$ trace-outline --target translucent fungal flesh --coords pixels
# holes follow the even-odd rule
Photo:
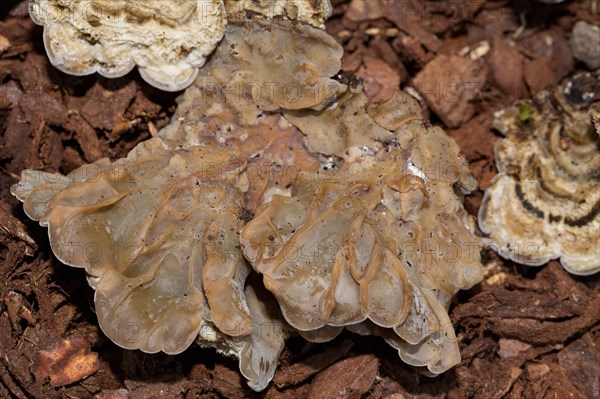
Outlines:
[[[348,86],[332,78],[340,70],[341,47],[324,32],[308,24],[259,18],[230,24],[221,43],[192,84],[178,100],[178,108],[170,124],[151,139],[136,146],[126,158],[113,162],[104,159],[64,175],[27,170],[10,191],[23,202],[26,214],[48,228],[53,251],[62,262],[85,269],[94,294],[99,322],[106,335],[120,346],[150,352],[180,353],[194,341],[238,358],[241,371],[253,390],[263,390],[273,377],[286,336],[296,332],[315,343],[332,339],[344,328],[357,333],[383,336],[405,362],[439,374],[460,361],[456,339],[447,311],[452,295],[480,281],[479,240],[473,233],[473,219],[463,210],[462,195],[475,189],[475,182],[455,142],[440,129],[423,121],[418,104],[408,94],[398,93],[385,103],[370,105],[360,86]]]
[[[497,114],[493,125],[507,137],[498,142],[495,149],[496,161],[499,172],[490,188],[486,191],[479,216],[480,229],[489,235],[493,242],[492,248],[505,257],[520,263],[534,266],[541,265],[552,259],[559,258],[565,269],[573,274],[586,275],[600,271],[600,137],[598,133],[600,86],[597,72],[577,75],[552,91],[543,91],[531,101],[524,101]]]
[[[66,176],[30,170],[23,172],[21,181],[11,190],[23,203],[27,215],[49,228],[50,243],[57,258],[67,265],[85,268],[90,285],[95,289],[96,312],[102,329],[109,338],[122,347],[150,352],[180,353],[195,341],[239,358],[240,369],[253,389],[262,391],[273,377],[286,333],[276,304],[260,285],[249,286],[245,281],[251,269],[239,249],[239,233],[249,211],[244,204],[261,200],[270,188],[285,182],[290,175],[281,176],[278,171],[288,163],[316,165],[312,157],[303,150],[300,132],[290,126],[279,128],[279,116],[270,116],[245,127],[249,136],[242,142],[232,138],[228,145],[220,145],[216,134],[203,136],[206,143],[175,148],[159,137],[141,143],[125,158],[112,163],[105,159],[78,169]],[[235,114],[228,114],[231,121],[235,120]],[[268,138],[260,135],[269,131]]]
[[[266,21],[260,20],[229,25],[222,45],[216,50],[212,61],[202,73],[213,77],[226,94],[228,101],[253,118],[257,111],[277,111],[281,109],[293,110],[310,108],[315,109],[322,109],[332,104],[346,89],[345,85],[331,78],[340,71],[343,48],[330,36],[322,30],[303,24],[290,23],[285,21]]]

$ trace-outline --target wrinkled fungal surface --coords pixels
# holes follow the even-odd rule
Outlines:
[[[498,141],[495,150],[498,173],[492,186],[486,191],[479,216],[480,229],[489,235],[493,242],[492,248],[505,257],[517,262],[534,266],[541,265],[552,259],[559,258],[565,269],[574,274],[587,275],[600,271],[600,137],[599,133],[600,86],[597,72],[577,75],[552,91],[543,91],[531,101],[524,101],[496,115],[494,125],[506,138]]]
[[[345,326],[372,331],[385,337],[407,363],[426,367],[433,373],[443,372],[460,360],[457,343],[446,311],[453,295],[460,289],[469,288],[481,280],[482,274],[479,255],[479,240],[473,235],[474,223],[464,210],[456,190],[468,192],[476,187],[456,144],[439,127],[425,127],[416,102],[406,94],[398,94],[387,102],[371,107],[367,113],[362,102],[347,101],[357,107],[340,113],[329,110],[323,111],[326,128],[336,116],[344,119],[347,112],[362,120],[356,126],[371,126],[363,132],[365,144],[371,143],[375,137],[390,137],[378,150],[363,146],[348,148],[345,162],[341,166],[315,172],[300,173],[291,196],[277,195],[268,203],[258,209],[254,218],[242,229],[241,242],[244,254],[257,272],[262,274],[265,287],[276,296],[286,320],[306,338],[320,342],[334,337]],[[315,124],[315,112],[307,111],[307,117]]]
[[[181,90],[192,83],[198,71],[223,36],[226,20],[222,0],[145,0],[125,1],[103,0],[83,1],[61,0],[31,0],[29,6],[30,14],[34,22],[44,26],[44,42],[48,56],[52,64],[63,72],[75,75],[86,75],[97,72],[107,77],[119,77],[125,75],[137,65],[141,75],[150,84],[164,90],[171,91]]]
[[[67,265],[85,268],[90,285],[95,289],[95,304],[100,325],[107,336],[121,347],[153,353],[160,351],[174,354],[185,350],[194,340],[239,358],[240,369],[253,389],[262,390],[273,377],[286,333],[276,304],[260,284],[247,284],[246,279],[251,269],[239,250],[239,234],[250,210],[244,208],[245,203],[262,201],[274,187],[288,184],[293,175],[280,173],[291,165],[316,165],[316,161],[303,150],[300,132],[288,125],[280,129],[276,115],[246,127],[249,137],[240,142],[232,138],[227,146],[206,134],[203,139],[207,143],[174,148],[158,137],[139,144],[126,158],[112,163],[105,159],[78,169],[66,176],[30,170],[23,172],[21,181],[11,190],[23,203],[27,215],[49,229],[50,243],[57,258]],[[270,132],[268,138],[258,133]],[[184,102],[181,108],[194,104]]]
[[[324,27],[325,21],[331,16],[333,9],[329,0],[263,0],[259,1],[253,0],[225,0],[225,5],[228,16],[243,14],[249,11],[255,12],[270,18],[281,16],[297,21],[305,22],[317,27]]]
[[[240,222],[237,217],[240,211],[241,198],[237,190],[229,188],[244,160],[223,152],[201,146],[175,151],[167,149],[160,139],[151,139],[137,146],[126,158],[113,163],[103,160],[81,167],[67,176],[27,171],[12,192],[24,202],[25,213],[49,228],[50,241],[57,257],[65,264],[86,268],[90,284],[96,289],[96,306],[100,324],[105,332],[123,347],[153,352],[179,353],[189,345],[198,334],[205,303],[201,289],[206,293],[208,305],[213,309],[211,320],[224,332],[235,336],[247,333],[246,328],[238,329],[235,325],[248,326],[250,322],[247,306],[241,294],[248,271],[246,264],[238,255],[220,259],[219,248],[235,248]],[[226,289],[232,301],[225,302],[218,298]],[[230,320],[223,320],[226,314]]]
[[[343,48],[330,36],[322,30],[303,24],[291,23],[284,21],[264,21],[260,19],[229,25],[222,45],[218,47],[211,62],[202,73],[213,77],[226,94],[228,102],[242,109],[244,114],[252,119],[258,111],[277,111],[281,109],[293,110],[310,108],[318,110],[331,105],[346,89],[345,85],[331,78],[340,71]]]
[[[178,108],[170,124],[151,139],[136,146],[126,158],[111,162],[105,159],[81,167],[67,175],[28,170],[10,191],[22,201],[27,215],[49,229],[50,244],[58,259],[69,265],[84,268],[95,293],[96,310],[101,328],[112,341],[125,348],[180,353],[194,341],[238,358],[240,370],[253,390],[262,391],[272,379],[286,338],[294,332],[316,343],[332,339],[344,328],[359,334],[382,336],[408,364],[426,368],[433,375],[444,371],[461,361],[447,309],[454,294],[479,282],[482,274],[474,222],[462,207],[462,196],[477,187],[457,144],[439,128],[424,122],[418,104],[406,93],[398,93],[385,103],[370,104],[360,85],[346,85],[333,78],[340,69],[342,48],[324,32],[308,24],[260,18],[230,23],[220,44],[194,82],[178,100]]]

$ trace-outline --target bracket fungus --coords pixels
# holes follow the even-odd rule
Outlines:
[[[411,365],[426,368],[426,373],[439,374],[461,361],[458,346],[447,311],[454,294],[482,280],[478,238],[474,233],[474,220],[463,209],[462,197],[477,186],[456,143],[438,127],[432,127],[422,119],[420,107],[408,94],[398,92],[387,102],[370,104],[360,85],[342,83],[335,78],[341,65],[342,47],[317,27],[331,10],[328,1],[278,1],[287,16],[310,15],[300,22],[254,14],[231,16],[219,45],[179,100],[173,120],[153,138],[137,145],[126,158],[111,162],[105,159],[81,167],[67,175],[27,170],[10,191],[22,201],[27,215],[49,228],[50,244],[59,261],[84,269],[95,292],[95,304],[100,326],[108,337],[122,347],[152,352],[180,353],[194,341],[238,358],[240,370],[253,390],[262,391],[273,377],[286,337],[296,333],[316,343],[332,339],[344,328],[356,333],[382,336]],[[292,8],[308,2],[319,10],[312,14],[291,13]]]
[[[124,76],[137,65],[141,76],[150,84],[164,90],[171,91],[181,90],[192,83],[198,71],[223,37],[226,21],[225,10],[221,0],[153,0],[121,1],[105,0],[83,1],[61,0],[31,0],[29,4],[30,15],[36,23],[44,26],[44,44],[51,63],[61,71],[74,75],[87,75],[96,72],[110,78]]]
[[[558,257],[565,270],[577,275],[589,275],[600,271],[600,134],[599,112],[600,96],[599,72],[579,74],[551,91],[540,92],[532,101],[523,101],[511,108],[498,112],[493,125],[507,137],[498,141],[495,148],[496,162],[499,172],[490,188],[486,191],[479,215],[479,224],[482,231],[490,235],[494,249],[501,255],[519,263],[538,266]]]
[[[162,351],[172,354],[180,353],[195,342],[238,357],[241,371],[253,389],[262,390],[272,380],[287,332],[275,302],[266,295],[263,287],[246,281],[251,269],[239,249],[239,235],[244,221],[245,203],[261,201],[270,188],[286,181],[274,169],[272,159],[285,160],[296,165],[310,165],[313,158],[303,150],[299,132],[288,125],[284,130],[278,127],[278,117],[272,116],[245,128],[246,139],[233,138],[221,146],[218,134],[203,131],[202,143],[177,148],[169,144],[177,142],[160,136],[138,144],[125,158],[112,163],[105,159],[83,166],[66,176],[36,171],[24,171],[20,182],[12,188],[12,193],[22,200],[27,215],[49,228],[50,244],[57,258],[67,265],[85,268],[89,283],[95,290],[95,304],[100,326],[108,337],[122,347],[151,353]],[[230,110],[223,110],[220,115],[225,118]],[[183,102],[181,108],[195,104]],[[265,172],[255,176],[254,170]],[[269,131],[269,137],[260,134]]]

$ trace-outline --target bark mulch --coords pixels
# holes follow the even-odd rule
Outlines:
[[[424,377],[400,361],[396,352],[379,339],[345,333],[330,343],[315,345],[294,337],[288,342],[273,382],[261,395],[247,389],[235,361],[196,346],[177,356],[123,350],[107,340],[99,329],[93,310],[92,290],[86,284],[84,272],[63,265],[52,256],[45,229],[28,219],[9,190],[23,168],[65,172],[103,157],[117,159],[167,123],[174,110],[176,96],[151,89],[135,72],[114,81],[97,76],[75,77],[60,73],[48,63],[42,44],[42,30],[27,18],[26,3],[5,0],[0,7],[0,398],[187,398],[410,398],[600,398],[600,276],[576,277],[567,274],[556,261],[539,268],[520,267],[485,250],[486,278],[481,284],[457,296],[450,313],[461,346],[462,364],[436,378]],[[527,98],[586,67],[573,59],[568,39],[575,22],[581,20],[600,25],[598,1],[569,1],[553,4],[522,0],[424,1],[334,0],[335,12],[326,29],[345,46],[344,67],[363,79],[370,98],[383,99],[397,86],[420,93],[426,115],[435,124],[442,124],[461,146],[484,190],[494,175],[493,146],[499,136],[490,128],[492,113],[521,98]],[[476,215],[482,196],[481,189],[467,198],[467,210]]]

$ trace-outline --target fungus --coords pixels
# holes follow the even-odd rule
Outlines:
[[[27,170],[10,191],[22,201],[27,215],[49,229],[50,244],[59,261],[85,269],[94,292],[99,324],[107,336],[121,347],[152,352],[180,353],[194,341],[238,358],[240,370],[253,390],[263,390],[272,379],[287,335],[295,332],[314,342],[329,341],[345,328],[356,333],[383,336],[405,362],[439,374],[460,361],[460,355],[447,310],[454,293],[478,283],[482,274],[473,222],[462,206],[462,196],[476,186],[456,143],[441,130],[423,121],[419,105],[406,93],[397,93],[387,102],[370,105],[360,85],[347,85],[332,78],[340,69],[342,49],[328,34],[310,24],[268,18],[269,12],[262,16],[250,15],[251,20],[232,15],[221,42],[181,98],[173,120],[153,138],[136,146],[126,158],[111,162],[105,159],[81,167],[67,175]],[[319,11],[309,15],[327,15],[327,2],[311,2]],[[305,1],[282,2],[287,18],[291,8]]]
[[[221,0],[163,0],[127,1],[97,0],[88,2],[65,0],[31,0],[29,4],[30,14],[35,23],[44,26],[44,44],[51,63],[61,71],[74,75],[87,75],[96,72],[110,78],[124,76],[137,65],[141,75],[148,83],[163,90],[174,91],[180,90],[192,83],[198,71],[222,38],[226,22],[224,7]]]
[[[233,252],[222,260],[223,250],[235,249],[240,222],[236,217],[241,201],[239,192],[229,186],[235,183],[235,175],[245,160],[230,154],[202,146],[181,150],[169,150],[159,138],[140,143],[126,158],[112,163],[105,159],[82,167],[67,175],[25,171],[19,184],[13,187],[13,194],[23,201],[26,214],[49,228],[50,242],[57,258],[65,264],[86,269],[89,283],[96,291],[96,308],[101,328],[113,341],[126,348],[153,352],[180,353],[197,337],[202,317],[208,318],[222,331],[235,337],[249,332],[234,326],[249,326],[251,319],[242,292],[248,269],[244,261]],[[232,300],[223,302],[225,296]],[[223,166],[217,170],[213,165]]]
[[[460,356],[447,313],[450,300],[459,289],[466,289],[480,281],[482,274],[479,257],[479,240],[473,235],[474,221],[465,212],[455,190],[471,191],[474,187],[466,162],[459,154],[458,145],[439,128],[425,128],[417,103],[405,93],[399,93],[387,102],[365,109],[362,91],[357,91],[358,101],[347,100],[342,111],[306,111],[310,127],[318,125],[320,114],[324,125],[319,132],[346,132],[328,127],[345,125],[347,115],[354,115],[354,125],[367,128],[354,130],[353,144],[361,146],[383,139],[378,148],[361,152],[330,172],[301,172],[294,186],[294,194],[290,196],[275,195],[271,201],[258,209],[254,218],[242,229],[241,242],[244,254],[256,271],[262,274],[265,287],[274,294],[288,323],[307,339],[321,342],[334,338],[343,327],[383,336],[398,350],[401,358],[411,365],[427,366],[431,373],[438,374],[459,362]],[[304,126],[300,110],[292,120],[298,126]]]
[[[273,376],[286,334],[276,306],[265,295],[261,286],[250,286],[246,280],[251,269],[239,249],[239,233],[244,222],[243,214],[245,203],[262,200],[265,191],[279,183],[280,176],[270,169],[276,166],[262,162],[278,158],[283,163],[310,164],[312,157],[303,151],[299,132],[292,127],[278,128],[278,116],[273,116],[256,122],[255,127],[247,127],[248,138],[242,141],[232,138],[227,146],[220,146],[216,135],[203,137],[206,143],[175,148],[159,136],[139,144],[125,158],[112,163],[105,159],[80,167],[66,176],[30,170],[24,171],[20,182],[10,191],[22,201],[27,215],[49,229],[50,244],[57,258],[67,265],[84,268],[95,294],[96,311],[101,328],[108,337],[122,347],[151,353],[162,351],[172,354],[180,353],[195,341],[239,358],[240,369],[254,390],[263,390]],[[255,159],[252,154],[260,150],[263,156]],[[269,137],[260,136],[264,131],[270,131]]]
[[[316,170],[319,162],[305,150],[301,133],[277,114],[244,113],[244,105],[261,111],[252,99],[240,103],[214,76],[225,63],[234,72],[249,60],[232,57],[229,51],[220,51],[203,70],[202,74],[179,100],[179,107],[170,124],[154,138],[140,144],[125,158],[112,163],[105,159],[79,168],[67,176],[35,171],[24,171],[20,182],[11,190],[23,203],[27,215],[49,228],[51,246],[58,259],[68,265],[85,268],[90,285],[96,290],[95,303],[100,326],[108,337],[122,347],[150,352],[180,353],[194,341],[238,358],[241,371],[253,389],[262,391],[273,377],[287,331],[276,304],[261,285],[245,283],[251,269],[239,249],[239,233],[245,220],[241,216],[291,185],[300,170]],[[242,41],[245,30],[231,28],[221,46]],[[251,42],[264,30],[248,27],[244,40]],[[273,40],[291,35],[276,24]],[[289,68],[300,62],[307,64],[306,60],[290,57]],[[309,47],[297,34],[294,46]],[[255,50],[249,50],[248,57],[258,57]],[[330,67],[311,64],[329,71]],[[339,59],[334,59],[328,62],[338,65]]]
[[[482,231],[491,237],[493,249],[504,257],[523,264],[538,266],[558,257],[565,270],[577,275],[588,275],[600,271],[600,137],[590,120],[598,117],[598,105],[591,102],[600,100],[600,86],[598,82],[598,72],[577,75],[551,91],[542,91],[533,99],[499,112],[495,118],[494,125],[506,138],[499,140],[495,148],[496,164],[500,173],[494,178],[493,185],[486,191],[479,215],[479,224]],[[526,119],[520,117],[522,108],[528,108],[528,115]]]
[[[210,0],[176,0],[168,1],[154,0],[117,2],[110,0],[97,0],[89,2],[81,2],[66,0],[31,0],[30,5],[30,15],[37,24],[44,26],[44,44],[51,63],[61,71],[74,75],[87,75],[96,72],[110,78],[124,76],[137,65],[142,77],[153,86],[168,91],[182,90],[192,83],[198,72],[223,37],[228,18],[233,22],[245,19],[246,12],[251,11],[262,15],[267,19],[284,16],[294,20],[309,23],[316,27],[323,27],[332,10],[329,0],[310,1],[306,0],[289,0],[260,2],[245,0]],[[291,29],[300,29],[299,34],[309,33],[317,36],[324,46],[337,47],[338,51],[342,51],[335,41],[320,29],[311,30],[298,25]],[[288,54],[284,50],[289,41],[271,43],[272,49],[262,48],[279,56],[269,65],[282,64],[282,57]],[[290,71],[310,79],[315,71],[308,69],[304,71]],[[299,51],[293,57],[301,57],[313,49],[295,48]],[[313,51],[312,56],[321,54]]]
[[[255,114],[258,110],[263,111],[291,110],[311,108],[318,110],[325,108],[335,101],[346,89],[345,85],[331,78],[340,70],[343,49],[335,40],[324,31],[305,24],[293,24],[283,21],[265,21],[258,19],[229,25],[222,45],[218,47],[204,74],[214,78],[227,95],[228,101]]]
[[[228,16],[243,14],[249,11],[255,12],[263,15],[270,19],[279,16],[287,17],[292,20],[308,23],[316,27],[324,27],[325,21],[331,16],[333,9],[329,0],[290,0],[268,1],[242,0],[225,0],[225,5]]]

